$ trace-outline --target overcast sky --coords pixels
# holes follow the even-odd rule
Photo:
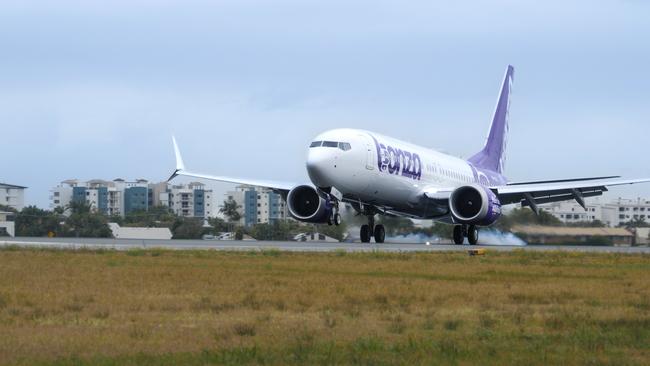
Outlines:
[[[255,1],[2,1],[0,5],[0,151],[2,166],[0,181],[28,186],[26,203],[47,207],[50,188],[65,179],[115,178],[165,180],[174,166],[170,135],[176,134],[188,168],[207,173],[300,182],[307,181],[304,163],[310,138],[325,130],[338,127],[365,128],[467,158],[483,144],[506,64],[516,66],[506,173],[512,181],[618,174],[627,177],[650,177],[650,2],[639,0],[611,1],[429,1],[317,1],[295,0]],[[650,197],[650,185],[613,189],[610,197]],[[211,185],[220,193],[230,185]]]

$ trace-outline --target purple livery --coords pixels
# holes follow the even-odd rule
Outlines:
[[[489,170],[503,175],[505,159],[506,138],[508,129],[508,115],[510,95],[514,74],[514,67],[508,66],[494,114],[488,137],[484,148],[479,152],[467,160],[478,168]]]
[[[358,214],[367,216],[368,224],[360,226],[359,239],[366,244],[374,237],[376,243],[384,242],[386,233],[382,224],[375,224],[375,215],[388,215],[433,220],[453,224],[453,243],[462,244],[466,238],[470,244],[478,244],[478,227],[491,225],[499,218],[503,206],[513,204],[529,207],[537,214],[539,204],[572,200],[585,207],[585,198],[602,195],[610,186],[650,182],[650,178],[624,180],[617,176],[519,182],[508,182],[504,175],[510,101],[515,68],[509,65],[506,70],[485,144],[481,150],[466,160],[451,156],[388,137],[357,129],[336,129],[323,132],[310,143],[306,164],[306,169],[312,184],[298,184],[286,182],[275,182],[201,174],[186,171],[175,138],[173,142],[177,165],[170,179],[180,175],[253,186],[267,187],[286,198],[288,211],[293,218],[303,222],[341,224],[340,204],[349,204]]]

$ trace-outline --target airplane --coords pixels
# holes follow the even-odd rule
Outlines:
[[[385,242],[385,228],[382,224],[374,225],[377,214],[438,221],[454,225],[452,239],[455,244],[463,244],[466,237],[470,245],[477,245],[479,238],[479,227],[488,227],[500,218],[503,205],[518,204],[539,213],[538,205],[558,201],[574,200],[586,209],[584,198],[602,195],[609,186],[650,182],[650,179],[622,180],[620,176],[613,176],[522,182],[510,182],[504,175],[511,91],[514,78],[514,67],[508,64],[501,87],[487,138],[482,149],[466,160],[376,133],[357,129],[336,129],[327,131],[314,138],[308,148],[306,169],[312,185],[208,175],[186,170],[176,140],[172,137],[176,159],[176,169],[170,177],[185,176],[252,186],[266,187],[280,194],[286,200],[289,213],[295,219],[302,222],[341,225],[341,204],[350,204],[358,214],[365,215],[368,223],[360,228],[361,243],[369,243],[373,237],[377,244]]]

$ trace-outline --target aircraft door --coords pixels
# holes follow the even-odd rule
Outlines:
[[[365,144],[366,156],[366,169],[373,171],[376,165],[376,159],[375,148],[373,142],[368,135],[361,135]]]

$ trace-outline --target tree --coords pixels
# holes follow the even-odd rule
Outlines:
[[[51,232],[57,234],[61,231],[60,216],[50,211],[41,209],[35,206],[27,206],[19,212],[15,214],[15,230],[17,236],[38,237],[46,236]]]
[[[97,212],[93,212],[91,204],[81,201],[74,201],[70,203],[69,208],[71,212],[70,216],[66,219],[60,234],[61,236],[74,237],[94,238],[98,237],[105,238],[109,238],[113,236],[109,226],[107,218],[102,214]]]
[[[601,221],[599,220],[594,220],[592,221],[586,221],[570,223],[566,223],[566,226],[571,227],[597,227],[602,228],[607,226]]]
[[[244,236],[244,229],[241,227],[237,227],[237,228],[235,231],[235,240],[243,240]]]
[[[67,209],[71,211],[73,213],[82,214],[91,213],[92,209],[92,205],[85,201],[72,200],[67,206]]]
[[[224,201],[223,205],[220,209],[219,212],[223,214],[227,218],[229,222],[234,223],[239,221],[242,217],[239,211],[241,207],[231,196],[230,198]]]
[[[130,212],[126,214],[123,223],[125,226],[138,227],[171,227],[176,219],[176,216],[169,207],[163,206],[155,206],[157,207],[152,207],[147,210],[139,210]]]
[[[125,221],[123,217],[117,214],[114,214],[107,217],[109,223],[115,223],[121,226],[124,226],[124,223]]]
[[[215,233],[224,232],[228,232],[232,231],[232,225],[226,223],[223,219],[219,218],[209,218],[208,221],[209,224],[213,229]]]
[[[496,228],[503,231],[509,231],[511,227],[518,224],[529,225],[558,226],[563,226],[562,222],[554,216],[542,210],[539,211],[539,215],[535,214],[531,209],[525,208],[515,208],[509,213],[501,217],[495,224]]]
[[[173,234],[173,239],[201,239],[204,234],[206,234],[209,228],[203,228],[203,220],[199,218],[177,218],[172,226],[171,230]]]
[[[122,220],[122,225],[126,226],[137,227],[151,227],[155,221],[149,214],[146,210],[136,210],[130,212],[126,214]]]
[[[249,235],[258,240],[268,241],[271,240],[286,240],[286,236],[288,233],[284,231],[280,228],[271,224],[266,223],[262,224],[257,224],[250,227],[249,231]]]
[[[645,221],[645,220],[638,217],[637,217],[629,221],[620,225],[620,226],[630,228],[640,228],[650,227],[650,224]]]
[[[289,221],[274,220],[272,223],[257,224],[249,228],[249,235],[258,240],[290,240],[298,232],[299,224]]]
[[[15,208],[8,206],[0,204],[0,211],[5,212],[17,213],[18,212]]]

